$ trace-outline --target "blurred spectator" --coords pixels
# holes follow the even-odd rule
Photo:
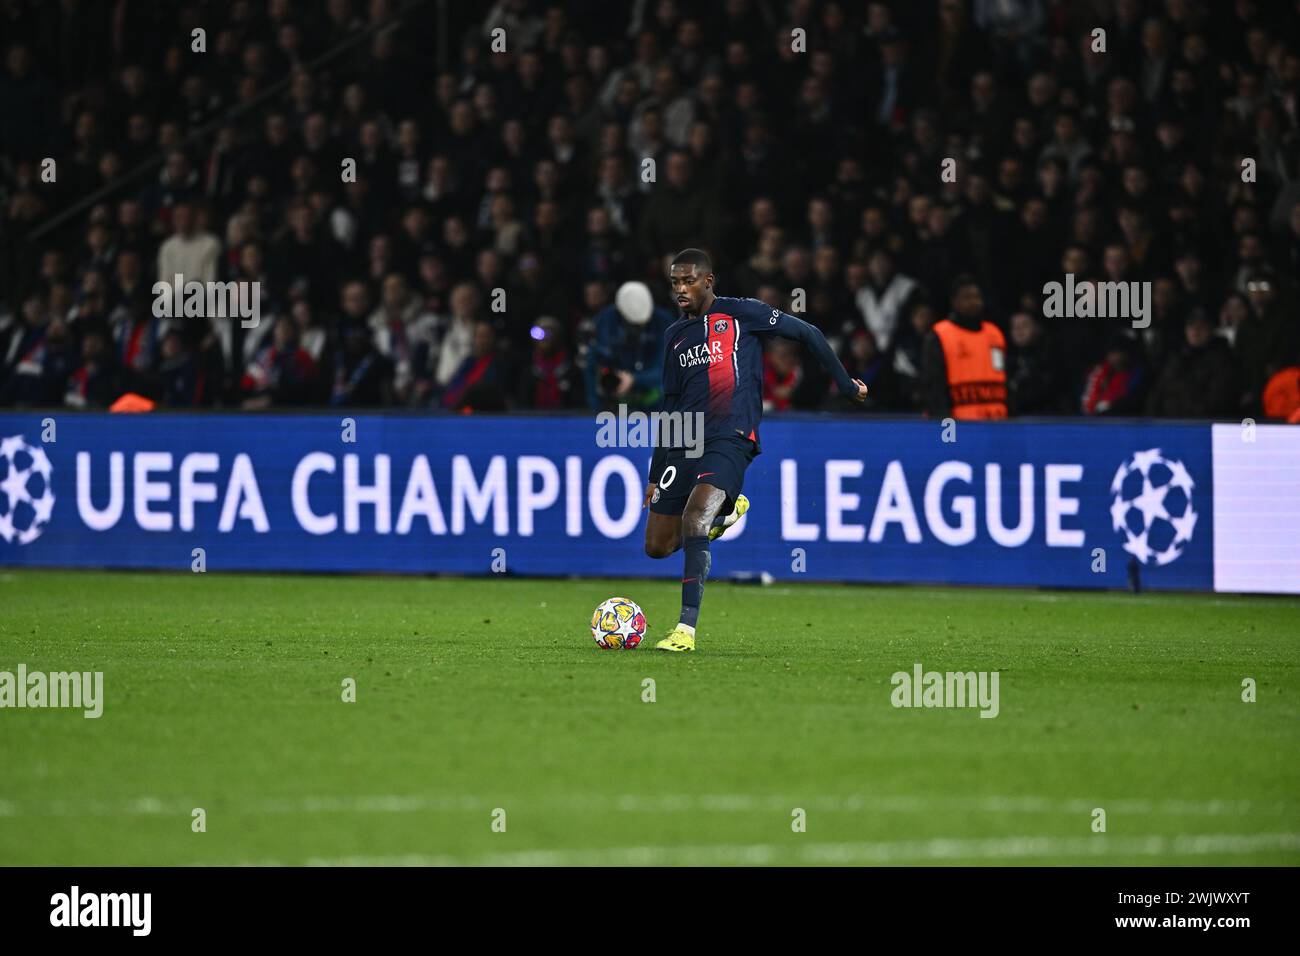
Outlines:
[[[313,307],[304,299],[299,299],[290,306],[290,316],[297,327],[300,344],[316,363],[320,363],[325,353],[328,340],[327,330],[317,324]]]
[[[929,302],[923,299],[914,303],[908,312],[907,324],[902,328],[895,344],[893,366],[898,377],[903,408],[921,408],[924,400],[921,379],[924,344],[937,318],[936,312]]]
[[[330,396],[330,405],[346,407],[372,407],[386,404],[389,397],[390,375],[388,361],[375,346],[371,332],[367,326],[351,322],[341,330],[339,343],[333,358],[333,381]]]
[[[241,387],[245,396],[243,407],[251,409],[309,404],[315,400],[318,383],[318,369],[310,355],[300,347],[297,327],[290,317],[279,318],[274,324],[271,343],[262,348],[244,372]]]
[[[867,260],[868,282],[857,292],[856,301],[867,327],[873,335],[876,344],[881,351],[888,351],[910,298],[917,289],[916,280],[895,271],[893,258],[886,249],[876,249]]]
[[[1145,389],[1144,371],[1139,363],[1136,346],[1133,340],[1122,334],[1117,334],[1107,349],[1105,356],[1089,373],[1085,381],[1081,404],[1082,414],[1099,416],[1116,415],[1135,415],[1141,412]]]
[[[787,411],[794,407],[795,396],[803,380],[803,372],[796,343],[782,339],[776,339],[769,344],[764,353],[763,394],[763,407],[765,411]]]
[[[1163,369],[1152,390],[1146,409],[1149,415],[1179,418],[1214,418],[1230,416],[1236,412],[1236,402],[1238,374],[1235,360],[1226,342],[1213,334],[1214,326],[1207,315],[1197,310],[1189,316],[1184,327],[1185,341],[1183,346]]]
[[[490,321],[480,320],[473,325],[471,352],[461,361],[442,394],[441,403],[446,409],[463,412],[504,411],[506,407],[506,369],[497,349],[496,334]]]
[[[657,407],[662,397],[662,370],[665,346],[664,335],[674,318],[668,310],[654,305],[651,293],[644,283],[630,282],[620,287],[613,302],[594,316],[595,333],[586,358],[586,401],[591,409],[608,410],[625,403],[631,410],[649,410]]]
[[[1060,414],[1066,411],[1061,393],[1063,371],[1040,321],[1028,311],[1018,311],[1011,316],[1009,323],[1009,343],[1007,355],[1007,379],[1009,412],[1013,415],[1049,415]]]
[[[173,208],[171,216],[172,234],[159,248],[157,269],[159,279],[170,284],[175,282],[175,276],[181,276],[183,282],[195,281],[208,282],[216,280],[221,247],[219,240],[209,232],[198,230],[193,208],[187,203],[182,203]]]
[[[1296,320],[1293,307],[1284,306],[1278,288],[1278,279],[1268,269],[1251,272],[1246,279],[1246,295],[1250,305],[1250,314],[1239,323],[1233,346],[1244,383],[1245,394],[1251,402],[1248,408],[1257,407],[1265,383],[1278,369],[1295,361],[1300,352],[1300,324]]]
[[[429,387],[435,394],[448,387],[466,359],[473,353],[475,324],[478,319],[478,293],[471,283],[461,283],[452,292],[450,299],[450,314],[439,326],[430,357],[430,366],[433,371],[433,380]]]
[[[1007,389],[1012,414],[1083,413],[1085,377],[1115,385],[1108,321],[1039,321],[1046,281],[1152,281],[1156,315],[1124,358],[1158,382],[1189,361],[1183,320],[1198,309],[1220,318],[1219,337],[1239,362],[1232,414],[1261,413],[1265,389],[1300,353],[1294,284],[1300,272],[1300,133],[1296,108],[1300,10],[1290,3],[1124,0],[1095,6],[1020,0],[770,4],[604,1],[599,16],[579,16],[552,0],[443,5],[444,31],[429,5],[341,0],[307,4],[258,1],[201,5],[213,50],[202,59],[155,39],[189,34],[192,4],[131,4],[114,42],[89,42],[111,20],[68,4],[7,3],[0,49],[0,316],[0,403],[56,404],[114,380],[166,402],[170,383],[200,383],[203,403],[331,402],[343,368],[346,400],[433,409],[474,352],[476,322],[490,320],[507,399],[523,407],[552,407],[554,370],[581,369],[587,403],[653,403],[662,342],[606,314],[608,290],[639,280],[663,297],[663,257],[691,244],[713,252],[720,294],[754,295],[791,309],[801,289],[804,315],[869,366],[887,356],[900,412],[925,411],[924,346],[955,274],[972,272],[993,325],[1008,318]],[[260,326],[209,315],[154,320],[152,284],[184,280],[260,283]],[[276,350],[275,331],[287,315],[318,374],[312,386],[244,390],[244,373],[272,354],[289,365],[275,380],[294,382],[299,364]],[[823,405],[823,374],[797,349],[774,358],[799,384],[793,406]],[[509,30],[510,55],[486,56],[483,41],[497,25]],[[791,50],[788,19],[809,28],[807,55]],[[636,387],[613,373],[596,393],[613,348]],[[71,364],[95,377],[94,387],[67,389]],[[355,47],[321,60],[367,26],[377,28]],[[1093,50],[1095,28],[1106,29],[1107,51]]]
[[[1006,348],[1001,329],[985,317],[985,302],[981,290],[972,275],[964,274],[954,279],[951,300],[952,312],[933,326],[923,346],[921,381],[926,411],[930,418],[995,419],[1007,417]]]
[[[81,363],[68,378],[64,403],[73,408],[107,408],[122,392],[121,379],[104,333],[98,329],[89,331],[83,336],[81,346]]]
[[[685,151],[677,150],[669,154],[663,165],[664,188],[655,189],[645,205],[639,226],[639,236],[643,254],[651,257],[688,246],[714,247],[721,232],[722,211],[716,201],[716,197],[705,192],[696,182],[692,161]]]
[[[164,335],[162,342],[162,363],[160,371],[162,382],[162,405],[172,407],[195,407],[205,404],[209,400],[205,370],[180,331],[174,327]]]
[[[865,383],[869,390],[865,401],[862,406],[866,411],[886,411],[898,408],[901,399],[897,377],[890,356],[879,349],[875,336],[869,329],[858,329],[849,338],[847,344],[841,351],[840,357],[849,375]]]
[[[0,334],[4,350],[0,356],[4,370],[2,398],[5,403],[21,407],[57,404],[62,401],[69,376],[77,364],[74,339],[62,319],[48,319],[43,300],[37,296],[32,296],[23,302],[20,319]]]
[[[421,301],[412,294],[403,275],[394,271],[383,279],[381,305],[367,318],[374,344],[381,356],[392,365],[394,371],[393,390],[395,399],[402,404],[421,400],[429,393],[432,383],[428,373],[430,352],[434,349],[437,323],[434,316],[423,311]],[[465,285],[465,289],[472,295],[472,286]]]
[[[522,407],[543,410],[555,410],[582,406],[584,398],[580,375],[570,350],[564,340],[560,323],[552,317],[542,317],[531,331],[534,344],[530,359],[519,380],[518,404]]]

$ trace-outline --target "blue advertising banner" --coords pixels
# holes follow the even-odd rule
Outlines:
[[[352,424],[324,415],[218,415],[0,414],[0,565],[189,568],[199,547],[209,571],[244,570],[556,575],[679,576],[680,555],[656,562],[643,554],[645,480],[651,449],[599,447],[596,418],[356,416]],[[775,579],[957,583],[1106,588],[1127,587],[1129,562],[1135,562],[1145,587],[1212,590],[1215,526],[1211,426],[1190,424],[1001,422],[956,424],[824,417],[770,419],[761,430],[764,450],[749,469],[744,487],[754,506],[747,518],[714,546],[713,577],[769,574]]]

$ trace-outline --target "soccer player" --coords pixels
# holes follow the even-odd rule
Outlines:
[[[751,298],[716,297],[713,290],[715,275],[708,255],[699,249],[685,249],[674,258],[668,271],[672,292],[684,316],[666,330],[663,381],[663,411],[687,416],[702,412],[704,425],[702,454],[688,458],[688,448],[655,447],[643,508],[650,508],[644,545],[650,558],[665,558],[684,548],[685,554],[680,622],[656,649],[678,652],[693,651],[704,583],[710,568],[710,541],[722,536],[749,509],[748,499],[740,493],[746,468],[761,449],[757,432],[762,410],[762,337],[777,335],[803,342],[833,377],[841,393],[863,402],[868,386],[850,377],[819,330],[802,320]]]

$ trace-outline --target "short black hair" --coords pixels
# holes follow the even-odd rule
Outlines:
[[[955,277],[950,286],[950,296],[955,299],[962,290],[968,286],[972,286],[979,287],[979,282],[973,274],[967,273],[962,273]]]
[[[670,266],[685,265],[693,265],[703,274],[713,273],[713,266],[710,258],[706,252],[697,248],[688,248],[679,252],[671,262]]]

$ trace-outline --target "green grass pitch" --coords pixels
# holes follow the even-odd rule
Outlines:
[[[6,571],[0,574],[0,670],[103,671],[105,704],[97,721],[70,710],[0,709],[0,864],[104,865],[279,864],[1283,864],[1300,864],[1300,602],[1284,598],[883,587],[709,585],[696,655],[660,655],[648,646],[672,625],[680,597],[675,583],[602,580],[442,579]],[[1000,673],[1000,715],[989,720],[970,709],[899,709],[890,705],[892,673],[924,669]],[[652,626],[647,646],[632,652],[599,651],[586,630],[593,606],[617,593],[640,602]],[[1243,703],[1243,678],[1257,682],[1257,701]],[[343,679],[356,680],[356,702],[342,701]],[[205,810],[206,832],[192,832],[193,809]],[[1094,808],[1105,810],[1106,833],[1093,833]],[[643,702],[645,678],[654,679],[654,702]]]

